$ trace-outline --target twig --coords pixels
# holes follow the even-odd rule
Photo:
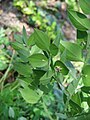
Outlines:
[[[53,119],[49,113],[47,108],[44,102],[45,101],[42,102],[44,110],[46,113],[50,120],[56,120],[54,119]],[[42,99],[43,101],[43,98]]]
[[[1,90],[2,91],[4,83],[7,77],[9,72],[10,72],[12,65],[13,60],[15,53],[15,51],[13,51],[13,54],[9,65],[5,73],[0,80]]]

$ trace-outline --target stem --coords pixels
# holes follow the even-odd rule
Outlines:
[[[44,110],[45,111],[47,115],[50,120],[56,120],[54,119],[53,119],[48,111],[48,110],[44,102],[45,101],[42,102]],[[43,101],[43,98],[42,99]]]
[[[13,54],[9,65],[5,73],[0,80],[1,88],[1,92],[3,90],[3,86],[5,81],[7,77],[9,72],[10,72],[12,65],[13,60],[15,53],[15,51],[13,51]]]

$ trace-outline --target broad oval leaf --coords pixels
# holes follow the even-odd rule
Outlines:
[[[80,6],[83,12],[87,14],[90,14],[90,0],[79,0]]]
[[[78,30],[85,31],[89,29],[90,29],[90,20],[83,14],[76,11],[70,10],[68,10],[68,15],[70,19],[73,24]]]
[[[26,76],[30,76],[30,75],[32,72],[32,70],[29,64],[26,63],[26,64],[19,62],[15,62],[14,65],[14,69],[20,74]]]
[[[35,35],[34,33],[35,37],[35,42],[38,47],[43,50],[44,50],[48,51],[47,50],[49,51],[50,41],[48,36],[43,32],[37,29],[35,29]]]
[[[78,44],[65,41],[61,41],[60,43],[61,47],[61,51],[64,51],[66,48],[66,56],[68,60],[75,61],[83,61],[82,56],[82,50],[80,46]]]
[[[37,91],[29,88],[30,87],[26,87],[24,88],[20,88],[19,90],[22,96],[27,103],[29,103],[33,104],[37,103],[41,96],[42,95],[40,95],[36,92]]]
[[[29,57],[29,61],[32,66],[35,67],[43,67],[47,65],[48,64],[48,60],[43,54],[37,53],[38,54],[34,54]]]
[[[83,76],[82,79],[85,86],[90,86],[90,65],[86,65],[83,69],[82,74],[83,72]]]

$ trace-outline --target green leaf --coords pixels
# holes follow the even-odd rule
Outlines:
[[[42,53],[42,50],[38,47],[35,45],[33,46],[32,47],[30,52],[32,56],[32,54],[34,54],[38,53]]]
[[[61,41],[60,43],[61,51],[64,52],[62,51],[66,50],[66,56],[68,60],[75,61],[82,61],[82,50],[80,46],[78,44],[65,41]]]
[[[90,94],[90,86],[88,87],[84,86],[80,88],[82,89],[81,90],[86,93]]]
[[[90,29],[90,20],[83,14],[72,10],[68,10],[68,15],[70,19],[73,24],[78,30],[85,31],[89,29]]]
[[[0,55],[0,71],[1,71],[5,70],[8,66],[7,62],[8,60],[2,55]]]
[[[80,94],[78,93],[74,94],[73,93],[71,100],[80,106],[81,106],[81,101]]]
[[[23,44],[22,37],[22,36],[18,34],[19,35],[15,34],[14,35],[14,39],[18,42],[22,44]]]
[[[53,43],[54,43],[58,48],[60,44],[61,32],[62,31],[58,32],[56,37]]]
[[[61,61],[57,60],[54,65],[56,68],[57,69],[59,69],[62,74],[67,75],[69,71],[69,70]]]
[[[25,48],[24,45],[16,41],[17,42],[13,42],[11,43],[12,47],[16,50],[19,50]]]
[[[43,32],[37,29],[35,29],[35,42],[36,44],[40,49],[48,51],[47,50],[49,51],[50,41],[48,36]]]
[[[29,57],[29,61],[33,67],[43,67],[47,65],[48,64],[48,60],[43,54],[37,53],[38,54],[34,54]]]
[[[24,65],[24,63],[16,62],[14,64],[14,69],[20,74],[26,76],[30,76],[30,75],[32,72],[32,70],[29,64],[25,63]]]
[[[89,14],[90,14],[90,0],[79,0],[80,6],[84,13]]]
[[[28,120],[24,117],[19,117],[18,120]]]
[[[28,46],[33,46],[35,43],[35,33],[32,33],[29,38],[28,41]]]
[[[87,48],[86,47],[88,35],[86,31],[83,31],[77,30],[77,40],[78,46],[79,44],[82,48],[83,49]]]
[[[28,48],[26,48],[23,44],[16,42],[12,42],[11,44],[12,46],[17,52],[25,57],[25,56],[28,57],[29,57],[30,54]]]
[[[30,89],[30,88],[25,86],[24,88],[20,88],[19,90],[22,96],[27,103],[29,103],[33,104],[37,103],[40,98],[42,95],[43,94],[38,94],[36,90]]]
[[[82,74],[83,72],[83,77],[82,78],[84,85],[88,87],[89,85],[90,87],[90,65],[86,65],[83,69]]]
[[[50,81],[53,75],[53,71],[51,70],[49,71],[48,71],[40,78],[40,82],[42,85],[46,85],[46,84],[50,83]]]
[[[52,44],[50,46],[50,52],[52,56],[56,56],[58,52],[58,47],[56,45]]]

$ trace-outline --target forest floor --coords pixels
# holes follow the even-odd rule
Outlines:
[[[15,30],[19,32],[20,34],[24,25],[25,26],[27,33],[30,34],[33,32],[33,27],[32,27],[29,25],[28,24],[26,20],[26,16],[22,14],[19,10],[16,10],[18,9],[14,7],[13,4],[12,0],[4,0],[4,1],[0,3],[0,28],[2,27],[7,28],[9,29],[7,35],[8,35],[10,39],[12,39],[13,31],[12,33],[13,29],[15,32]],[[62,19],[64,19],[64,21],[65,21],[63,26],[62,29],[63,32],[65,37],[67,38],[65,39],[71,40],[75,40],[76,33],[74,29],[70,23],[66,18],[67,18],[66,9],[66,5],[63,1],[60,11],[61,16],[62,14]],[[53,7],[54,6],[54,2],[58,2],[54,0],[51,1],[53,2],[49,2],[48,5],[49,7]]]

